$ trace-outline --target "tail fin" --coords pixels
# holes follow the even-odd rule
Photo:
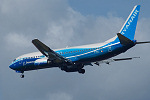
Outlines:
[[[128,18],[127,19],[119,32],[120,33],[126,37],[131,40],[134,40],[134,37],[137,23],[138,19],[138,17],[140,10],[140,5],[136,5],[133,9]]]

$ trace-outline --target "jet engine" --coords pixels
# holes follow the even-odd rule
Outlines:
[[[76,65],[64,66],[60,67],[62,71],[63,70],[67,72],[78,72],[84,74],[85,72],[84,68],[83,70],[84,65],[82,64],[74,64]]]
[[[43,58],[41,59],[37,59],[34,63],[35,66],[43,66],[48,65],[48,61],[49,62],[47,58]]]

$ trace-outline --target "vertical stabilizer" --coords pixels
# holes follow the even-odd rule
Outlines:
[[[134,37],[137,23],[138,19],[138,17],[140,10],[140,5],[136,5],[133,9],[128,18],[127,19],[119,32],[120,33],[131,40],[134,40]]]

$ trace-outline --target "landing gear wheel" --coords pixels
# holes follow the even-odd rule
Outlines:
[[[23,78],[24,78],[24,74],[21,74],[20,77]]]
[[[86,73],[85,72],[85,69],[80,69],[78,72],[82,74]]]
[[[52,62],[52,61],[48,59],[47,62],[49,64],[53,63]]]

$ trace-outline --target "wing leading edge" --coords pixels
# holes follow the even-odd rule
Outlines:
[[[61,63],[68,63],[73,64],[71,63],[73,62],[68,59],[62,56],[51,49],[43,43],[37,39],[33,39],[35,40],[32,40],[32,42],[35,46],[41,53],[47,57],[48,57],[49,60],[53,61],[58,64]]]

